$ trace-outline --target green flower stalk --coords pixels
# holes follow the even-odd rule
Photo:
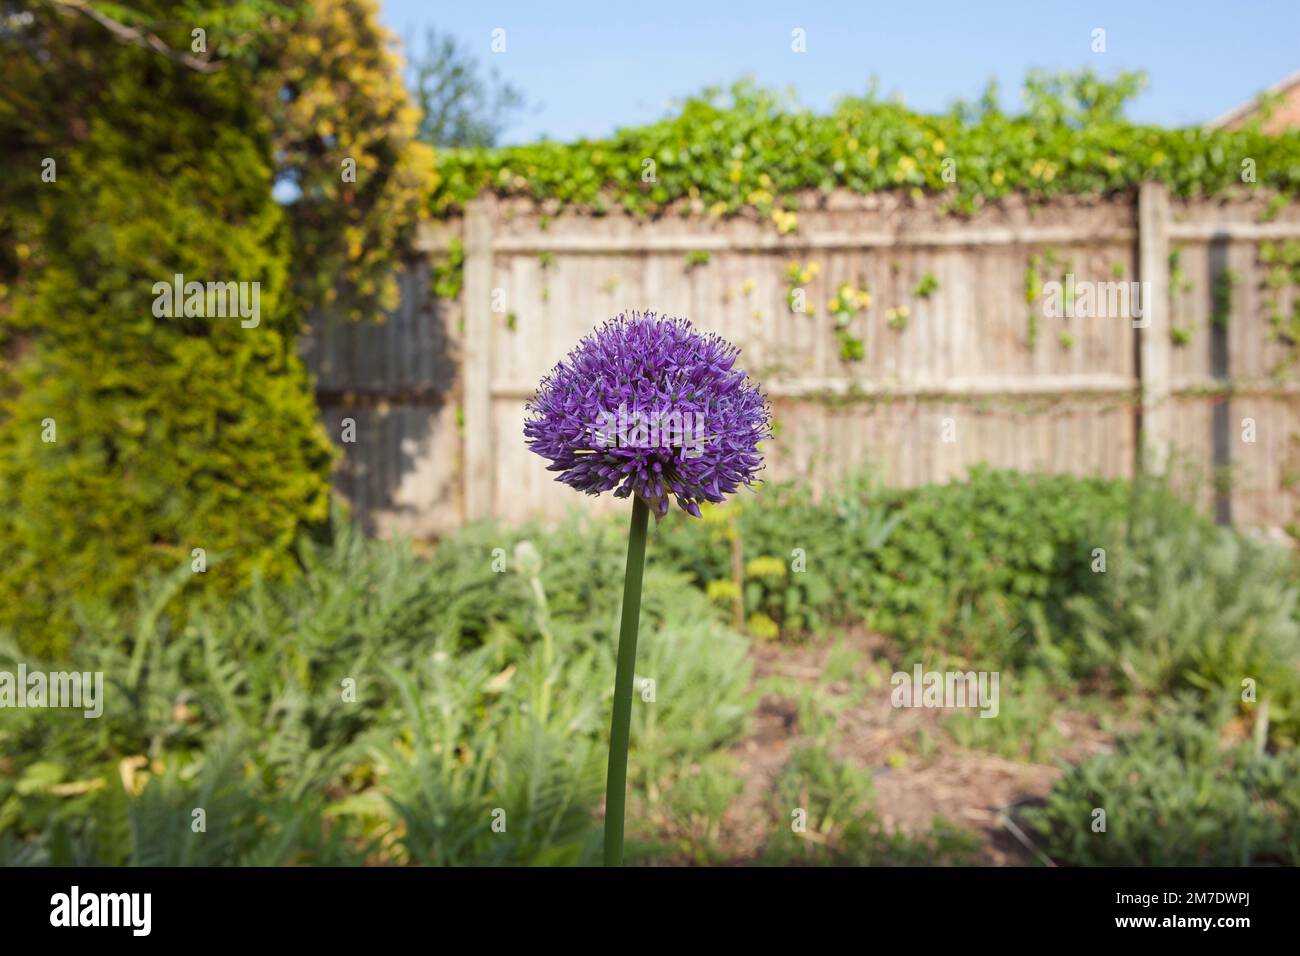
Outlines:
[[[605,866],[621,866],[623,849],[627,766],[636,653],[649,508],[640,496],[634,499],[629,535],[617,659],[607,779],[603,861]]]

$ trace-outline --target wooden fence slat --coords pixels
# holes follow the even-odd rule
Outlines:
[[[492,400],[491,393],[493,325],[491,290],[494,256],[492,239],[494,210],[490,199],[480,198],[467,205],[465,217],[464,306],[465,338],[463,377],[464,445],[463,479],[465,519],[471,521],[489,516],[492,512],[493,475],[492,470]]]
[[[1170,400],[1171,339],[1168,304],[1169,274],[1169,233],[1170,210],[1167,190],[1162,184],[1148,183],[1141,187],[1139,195],[1139,278],[1145,293],[1143,325],[1138,331],[1141,357],[1139,372],[1142,396],[1141,413],[1141,440],[1146,467],[1159,470],[1167,463],[1172,435]]]

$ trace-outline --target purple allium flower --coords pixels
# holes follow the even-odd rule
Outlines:
[[[586,337],[545,377],[528,405],[524,433],[530,450],[551,461],[548,470],[561,472],[557,479],[593,496],[612,489],[616,498],[638,494],[660,518],[668,512],[670,494],[683,510],[699,518],[699,501],[720,502],[740,486],[753,484],[763,462],[756,445],[770,435],[770,412],[766,397],[742,370],[733,368],[739,350],[716,335],[698,333],[688,320],[635,312],[617,316]]]

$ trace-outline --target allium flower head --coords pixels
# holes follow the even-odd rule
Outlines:
[[[770,435],[770,413],[766,397],[734,363],[739,350],[716,335],[698,333],[688,320],[635,312],[617,316],[587,336],[545,377],[528,405],[524,432],[529,449],[551,461],[548,470],[560,472],[557,479],[591,495],[613,490],[615,497],[641,496],[660,518],[668,512],[671,496],[687,513],[700,517],[699,501],[720,502],[742,485],[753,485],[763,462],[756,445]]]

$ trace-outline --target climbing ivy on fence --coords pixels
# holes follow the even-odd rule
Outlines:
[[[447,150],[440,154],[432,210],[446,216],[484,190],[571,205],[599,213],[619,206],[638,215],[654,214],[680,199],[716,217],[754,207],[784,233],[797,229],[793,196],[801,190],[842,188],[860,193],[899,189],[945,195],[952,211],[971,213],[983,202],[1017,192],[1034,198],[1113,193],[1150,180],[1165,183],[1174,194],[1187,197],[1217,193],[1243,184],[1243,162],[1252,161],[1257,185],[1290,194],[1300,192],[1300,131],[1266,136],[1255,126],[1233,131],[1162,127],[1132,123],[1122,116],[1122,105],[1146,82],[1140,74],[1123,73],[1110,82],[1088,71],[1050,76],[1033,72],[1025,83],[1025,107],[1017,113],[1003,110],[992,87],[978,104],[959,103],[944,114],[929,115],[869,95],[845,98],[828,114],[815,114],[787,96],[742,81],[726,92],[714,88],[685,100],[676,113],[649,125],[621,129],[609,138],[566,143],[546,142],[504,148]]]

